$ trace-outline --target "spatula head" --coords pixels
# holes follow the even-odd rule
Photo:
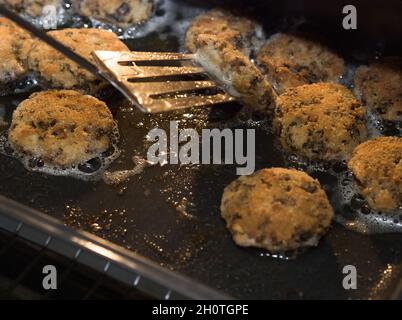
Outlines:
[[[213,105],[233,101],[232,97],[219,88],[215,82],[210,80],[203,69],[195,63],[193,54],[141,52],[95,51],[93,55],[98,66],[105,77],[118,84],[127,98],[140,109],[145,112],[154,113],[169,111],[186,108]]]

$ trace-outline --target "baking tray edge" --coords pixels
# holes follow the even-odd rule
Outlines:
[[[203,299],[221,300],[232,299],[232,297],[197,282],[191,279],[161,267],[147,258],[84,231],[72,229],[62,224],[59,220],[0,195],[0,227],[18,236],[33,242],[104,273],[115,279],[137,288],[153,297],[160,299]]]

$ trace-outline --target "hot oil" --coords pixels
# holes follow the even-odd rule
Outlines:
[[[127,233],[129,224],[134,221],[128,216],[126,209],[111,209],[113,210],[106,209],[99,212],[92,212],[89,214],[83,212],[82,208],[72,203],[67,203],[65,206],[65,213],[63,219],[64,223],[72,227],[86,230],[104,238],[106,233],[110,239],[114,239],[124,237]]]
[[[367,202],[359,195],[359,191],[354,181],[352,173],[347,168],[346,161],[335,163],[310,161],[294,155],[285,155],[287,167],[298,169],[306,172],[320,181],[324,189],[328,195],[335,212],[335,216],[334,220],[348,229],[364,234],[398,233],[402,233],[402,208],[390,213],[383,213],[370,208]]]
[[[199,134],[203,128],[246,128],[253,127],[264,133],[269,131],[269,123],[266,118],[245,109],[241,109],[238,104],[232,103],[227,105],[213,108],[200,108],[161,114],[144,114],[134,109],[130,105],[125,105],[119,110],[120,124],[123,132],[136,132],[135,136],[123,136],[121,142],[126,152],[117,162],[122,160],[124,164],[118,165],[118,169],[111,171],[112,175],[116,171],[119,183],[120,172],[126,177],[126,173],[131,176],[129,180],[124,179],[119,187],[126,187],[122,198],[133,196],[133,184],[142,185],[144,189],[136,195],[145,198],[151,203],[160,197],[167,207],[174,211],[166,210],[164,219],[172,220],[176,228],[185,228],[191,236],[183,242],[172,243],[170,239],[177,237],[170,232],[171,224],[166,224],[166,230],[167,236],[154,238],[153,233],[145,233],[143,239],[158,256],[162,256],[169,263],[163,265],[170,268],[180,262],[180,268],[184,267],[205,250],[206,244],[218,228],[221,233],[225,234],[225,227],[220,218],[217,207],[210,203],[219,203],[212,200],[210,188],[218,186],[222,190],[227,182],[235,178],[234,171],[230,166],[203,165],[199,164],[189,165],[172,165],[168,163],[147,168],[139,175],[130,175],[134,172],[126,169],[133,166],[126,161],[131,162],[132,153],[145,159],[147,150],[152,143],[146,139],[149,130],[156,128],[164,129],[169,135],[170,121],[177,121],[180,129],[191,128],[196,129]],[[159,250],[168,244],[178,247],[174,250]],[[213,224],[208,220],[212,217],[217,222]],[[219,197],[219,193],[214,192],[213,197]],[[199,201],[206,196],[209,201]],[[228,177],[222,180],[222,174]],[[138,237],[145,231],[140,231]],[[133,170],[137,173],[137,166]],[[139,136],[140,140],[135,141]]]

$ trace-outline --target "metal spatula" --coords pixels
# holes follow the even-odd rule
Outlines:
[[[216,83],[208,78],[202,68],[194,63],[194,55],[187,54],[160,52],[129,52],[95,51],[93,55],[101,71],[121,86],[120,91],[143,111],[152,113],[185,108],[217,104],[232,101],[232,97],[219,88]]]
[[[82,67],[98,77],[108,82],[122,93],[137,107],[142,111],[150,113],[162,112],[186,108],[218,104],[234,100],[232,97],[219,88],[216,83],[209,79],[202,68],[195,63],[194,55],[174,53],[97,51],[92,53],[98,65],[94,65],[36,27],[15,13],[0,5],[0,13],[48,44]]]

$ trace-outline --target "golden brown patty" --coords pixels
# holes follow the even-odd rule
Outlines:
[[[358,186],[362,195],[368,202],[372,208],[380,211],[391,212],[402,206],[402,138],[394,137],[381,137],[366,142],[360,145],[354,150],[353,155],[348,164],[349,169],[352,171]]]
[[[17,26],[12,22],[6,18],[0,17],[0,32],[1,36],[0,45],[0,83],[8,83],[16,80],[22,76],[27,72],[27,56],[33,42],[33,40],[30,34]]]
[[[292,169],[272,168],[259,171],[250,176],[243,176],[228,185],[224,191],[221,203],[221,214],[236,243],[241,246],[253,246],[267,249],[271,252],[285,251],[317,245],[319,238],[326,232],[330,225],[333,217],[333,210],[325,193],[318,182],[303,172]]]
[[[347,88],[339,84],[331,83],[318,83],[287,89],[277,100],[274,123],[276,129],[279,135],[282,146],[286,150],[311,159],[328,160],[338,160],[347,159],[355,147],[365,139],[367,134],[365,124],[364,110],[360,103]]]
[[[262,36],[262,28],[253,21],[243,17],[236,16],[227,11],[219,9],[214,9],[195,18],[187,32],[186,37],[186,49],[194,53],[197,49],[197,43],[200,35],[213,35],[222,41],[227,41],[234,45],[236,49],[241,51],[247,56],[249,56],[251,50],[257,46],[259,46]]]
[[[260,51],[257,57],[257,61],[263,71],[272,83],[277,92],[281,93],[288,88],[295,87],[300,85],[321,82],[337,82],[339,77],[343,75],[345,71],[345,67],[343,59],[326,47],[305,37],[291,34],[284,34],[280,33],[271,37],[267,43]]]
[[[131,24],[137,24],[142,22],[148,20],[152,13],[153,5],[153,0],[83,0],[81,1],[75,1],[72,3],[74,8],[82,15],[87,17],[91,17],[104,22],[115,24],[122,26],[127,26]]]
[[[111,135],[115,125],[112,115],[105,103],[93,97],[70,90],[51,90],[32,94],[29,98],[21,103],[14,112],[8,138],[12,147],[19,152],[42,159],[46,164],[64,167],[73,166],[91,159],[95,157],[109,148]]]
[[[61,0],[0,0],[0,4],[4,4],[3,3],[7,5],[18,12],[25,13],[33,17],[37,17],[41,15],[42,15],[44,7],[50,5],[57,7],[61,5]]]
[[[46,82],[51,86],[55,88],[76,89],[89,93],[94,94],[98,93],[106,84],[87,71],[83,69],[60,53],[41,41],[36,41],[33,46],[28,58],[29,66]],[[119,40],[117,36],[113,33],[105,30],[93,29],[77,29],[69,28],[66,29],[48,32],[48,34],[58,40],[81,56],[94,63],[91,53],[96,50],[125,51],[129,50],[125,44]]]
[[[227,41],[221,41],[218,37],[210,35],[199,35],[197,42],[196,53],[197,59],[208,72],[221,83],[222,86],[233,96],[240,99],[240,101],[258,111],[266,113],[272,113],[276,95],[269,83],[249,58]]]
[[[372,110],[377,112],[382,119],[388,121],[402,121],[402,57],[387,57],[377,61],[375,61],[368,66],[360,66],[357,70],[354,77],[355,93],[361,100],[363,104]]]

